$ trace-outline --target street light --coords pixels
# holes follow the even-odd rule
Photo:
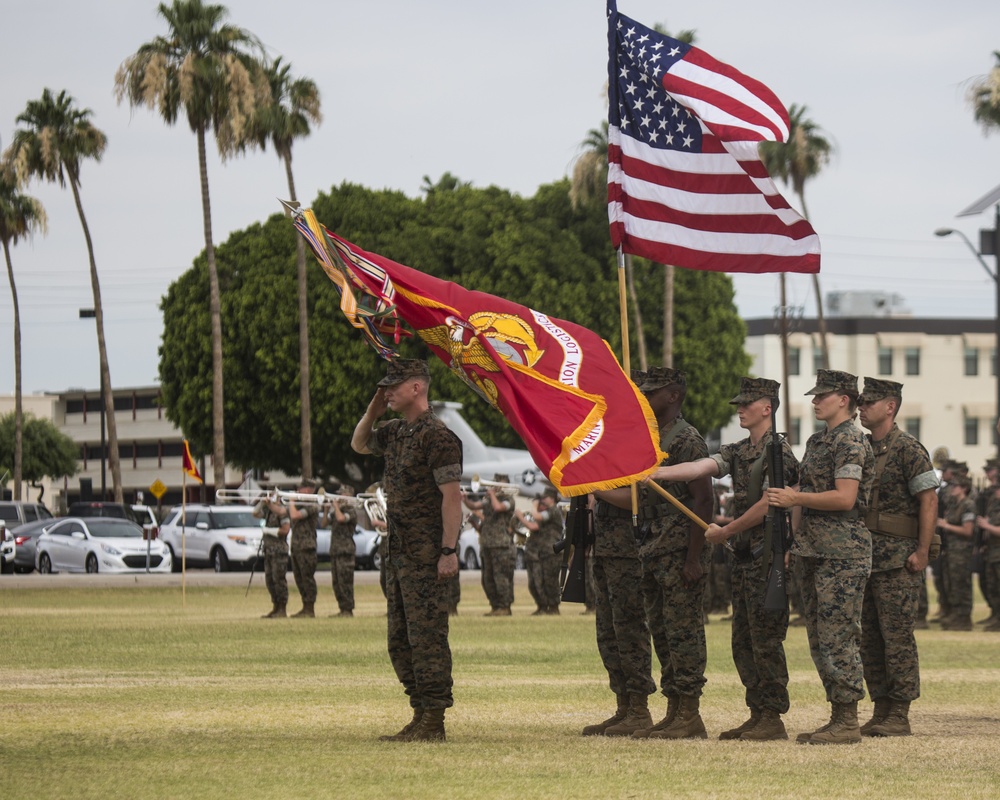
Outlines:
[[[101,447],[101,501],[107,500],[106,485],[106,457],[107,453],[106,442],[106,416],[104,374],[102,369],[100,372],[100,425]],[[79,309],[79,318],[84,319],[92,318],[96,320],[96,313],[95,309]],[[83,403],[86,405],[86,396]]]
[[[995,335],[995,348],[993,366],[996,385],[996,413],[1000,417],[1000,280],[998,280],[998,272],[990,269],[980,252],[963,232],[955,229],[943,227],[935,230],[935,236],[944,237],[954,234],[961,238],[974,255],[994,283],[996,300]],[[997,231],[983,231],[985,242],[985,235],[992,234],[994,243],[1000,236],[1000,219],[998,219]],[[1000,266],[1000,249],[994,244],[992,251],[997,257]],[[1000,426],[997,430],[998,436],[998,455],[1000,455]],[[989,249],[984,248],[988,254]],[[1000,217],[1000,209],[997,216]]]

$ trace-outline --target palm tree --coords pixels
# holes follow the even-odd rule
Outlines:
[[[279,56],[265,68],[265,72],[270,89],[270,103],[258,110],[251,123],[251,137],[254,143],[264,149],[269,140],[285,166],[290,201],[297,201],[292,168],[292,146],[295,139],[310,135],[310,124],[321,123],[320,96],[316,85],[311,79],[291,77],[289,64],[283,64]],[[297,277],[299,310],[301,443],[302,476],[308,479],[313,478],[311,438],[311,417],[307,287],[305,247],[301,236],[296,236]]]
[[[15,411],[13,482],[13,499],[18,502],[21,498],[23,452],[23,418],[21,372],[21,336],[18,299],[10,251],[10,246],[37,231],[45,233],[47,221],[44,209],[39,201],[19,192],[13,172],[0,166],[0,240],[3,246],[12,298],[14,327]]]
[[[768,142],[761,145],[761,153],[765,166],[772,178],[780,177],[786,186],[790,185],[798,198],[804,219],[809,219],[804,193],[805,182],[817,175],[829,162],[834,150],[833,146],[816,123],[806,117],[807,107],[792,104],[789,109],[790,122],[788,139],[785,143]],[[828,367],[830,362],[819,277],[814,273],[812,277],[816,303],[824,366]]]
[[[246,138],[248,125],[257,107],[267,101],[267,89],[257,55],[264,52],[258,38],[240,28],[223,23],[229,11],[221,5],[205,5],[199,0],[173,0],[172,5],[159,4],[158,13],[168,24],[168,33],[144,44],[121,64],[115,78],[115,91],[119,104],[127,99],[131,107],[142,106],[157,110],[167,125],[174,125],[182,111],[197,139],[205,245],[209,276],[213,383],[213,460],[215,488],[223,488],[225,483],[224,392],[220,288],[213,241],[205,139],[207,132],[213,130],[221,157],[225,158],[240,151]]]
[[[994,51],[993,55],[996,60],[996,64],[988,74],[973,81],[969,89],[968,98],[973,108],[975,120],[981,124],[985,132],[989,133],[994,129],[1000,129],[1000,51]]]
[[[106,147],[106,136],[90,122],[91,110],[76,108],[72,97],[65,90],[54,96],[46,87],[40,100],[30,101],[24,111],[16,119],[26,127],[16,129],[13,140],[3,159],[13,170],[17,181],[22,184],[33,176],[62,186],[70,185],[83,230],[88,251],[99,352],[103,402],[107,423],[108,445],[108,462],[111,468],[115,502],[123,503],[121,475],[112,391],[104,330],[100,287],[92,240],[80,197],[81,175],[81,160],[89,158],[99,162]]]

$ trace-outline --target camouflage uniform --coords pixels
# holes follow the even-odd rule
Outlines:
[[[691,522],[688,517],[651,490],[646,488],[644,503],[652,508],[647,513],[654,517],[639,551],[642,568],[642,593],[654,648],[661,665],[660,689],[665,696],[701,697],[707,659],[703,609],[706,580],[705,574],[693,585],[687,585],[683,573],[689,542]],[[667,441],[675,424],[681,429],[670,438],[669,456],[664,465],[673,465],[709,457],[707,447],[700,433],[679,416],[660,430],[661,441]],[[686,481],[660,484],[680,502],[690,507],[692,497]],[[707,573],[710,555],[709,548],[703,547],[700,558],[701,567]]]
[[[411,423],[398,419],[383,422],[373,432],[367,446],[373,454],[385,457],[384,489],[386,493],[388,531],[385,562],[388,615],[388,651],[395,671],[414,709],[443,709],[452,706],[452,661],[448,638],[448,581],[438,581],[437,569],[443,532],[441,484],[459,481],[462,473],[462,449],[460,440],[430,410]]]
[[[514,505],[512,499],[498,493],[497,498],[505,508],[502,512],[494,510],[490,497],[486,496],[482,508],[483,518],[479,538],[481,561],[481,580],[483,588],[493,610],[509,610],[514,600],[514,591],[513,586],[516,552],[511,529]]]
[[[529,592],[542,612],[558,613],[560,598],[559,576],[561,565],[561,557],[553,551],[553,546],[563,538],[564,530],[563,512],[556,505],[535,515],[534,520],[539,526],[538,530],[531,533],[525,545],[525,562],[528,575]]]
[[[354,574],[356,563],[356,549],[353,537],[358,518],[357,509],[353,504],[345,504],[340,512],[345,518],[345,522],[338,522],[331,509],[330,513],[330,525],[331,529],[330,548],[332,586],[340,612],[352,612],[355,606],[354,593]]]
[[[803,607],[811,654],[824,686],[828,702],[848,705],[864,697],[863,673],[860,652],[862,602],[866,583],[871,570],[871,535],[863,522],[874,475],[874,458],[871,447],[864,435],[849,418],[833,429],[817,432],[809,438],[800,468],[800,491],[818,493],[835,490],[836,479],[851,479],[859,482],[855,508],[846,512],[833,512],[805,509],[791,547],[802,592]]]
[[[273,604],[277,608],[286,606],[288,599],[287,573],[289,568],[289,553],[287,532],[282,536],[265,534],[262,539],[265,583]],[[254,512],[254,516],[262,516],[266,528],[275,529],[280,527],[282,519],[262,502]]]
[[[961,536],[949,531],[948,538],[948,555],[946,563],[947,586],[952,620],[965,620],[971,617],[973,603],[972,590],[972,572],[973,542],[971,537]],[[962,525],[975,519],[975,501],[967,495],[964,499],[953,498],[944,517],[949,524]],[[962,478],[960,482],[970,485],[967,478]]]
[[[291,562],[296,585],[305,607],[313,606],[318,595],[315,575],[317,564],[317,540],[316,535],[319,511],[317,505],[295,506],[304,516],[293,522],[291,534]]]
[[[598,500],[595,509],[593,521],[595,537],[592,554],[595,591],[596,634],[599,653],[609,677],[609,686],[617,696],[636,695],[648,696],[657,690],[651,675],[652,654],[641,589],[642,572],[636,539],[631,522],[631,512]]]
[[[919,589],[924,573],[911,573],[905,564],[918,545],[919,493],[937,488],[939,482],[927,451],[920,442],[894,424],[886,437],[878,441],[867,435],[881,473],[872,493],[872,503],[865,521],[872,534],[872,568],[863,599],[861,652],[865,679],[871,699],[910,702],[917,699],[920,693],[919,664],[917,645],[913,633],[918,611]],[[880,400],[888,396],[896,396],[902,387],[897,384],[865,378],[864,399]]]
[[[772,554],[765,540],[765,525],[759,525],[730,539],[733,548],[732,569],[733,618],[731,640],[734,662],[745,690],[746,705],[752,710],[770,709],[784,715],[789,709],[788,674],[783,645],[787,632],[789,616],[787,608],[780,611],[764,611],[763,606]],[[769,430],[756,445],[748,438],[736,443],[722,446],[719,453],[712,457],[718,466],[719,476],[733,475],[733,519],[739,518],[761,497],[768,484],[766,476],[770,466],[765,457],[761,486],[752,488],[751,471],[772,440],[772,434]],[[786,440],[781,439],[785,487],[799,483],[799,464]],[[759,395],[755,400],[768,395]]]
[[[995,613],[1000,606],[1000,534],[993,534],[984,531],[986,542],[985,566],[988,576],[987,584],[991,596],[988,600]],[[987,516],[991,525],[1000,526],[1000,500],[996,496],[996,486],[990,488],[990,496],[986,505]],[[995,620],[988,626],[987,630],[1000,630],[1000,626]]]

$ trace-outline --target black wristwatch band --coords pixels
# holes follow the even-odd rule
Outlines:
[[[450,547],[441,547],[440,551],[441,555],[445,555],[445,556],[454,554],[457,552],[456,548]]]

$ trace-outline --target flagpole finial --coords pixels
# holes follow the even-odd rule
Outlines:
[[[295,217],[299,212],[301,205],[298,201],[288,201],[277,198],[288,214]]]

